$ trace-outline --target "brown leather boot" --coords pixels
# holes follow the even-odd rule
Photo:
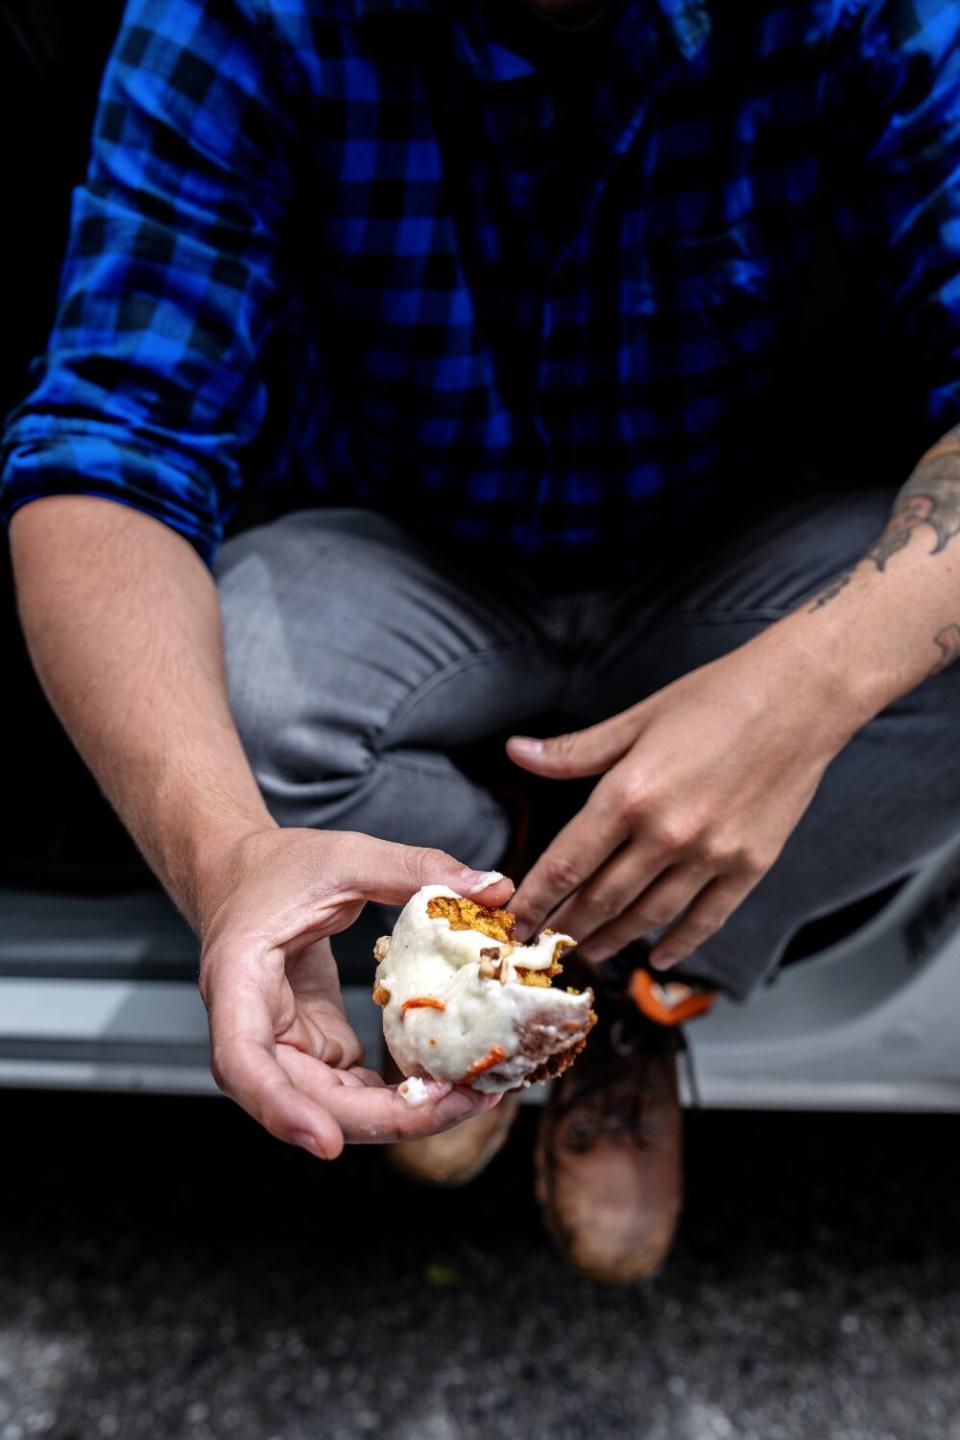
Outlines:
[[[682,1124],[677,1083],[678,1030],[652,1024],[628,1001],[612,1008],[598,997],[600,1020],[576,1065],[555,1084],[540,1119],[535,1155],[536,1191],[547,1230],[562,1254],[574,1268],[602,1283],[623,1284],[651,1277],[661,1267],[671,1247],[682,1204]]]
[[[408,1178],[431,1185],[453,1187],[464,1185],[477,1176],[495,1156],[505,1143],[517,1112],[517,1101],[508,1094],[492,1109],[483,1111],[449,1130],[433,1136],[401,1142],[388,1147],[388,1157],[393,1167]]]

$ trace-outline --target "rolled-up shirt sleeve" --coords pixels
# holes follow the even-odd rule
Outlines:
[[[850,246],[862,277],[868,278],[875,310],[902,346],[913,384],[923,385],[930,438],[960,423],[960,7],[955,0],[844,0],[839,38],[847,57],[832,73],[830,154],[835,163],[836,211],[841,234]]]
[[[34,499],[61,493],[105,497],[141,510],[182,533],[210,564],[241,486],[241,454],[260,429],[268,401],[260,367],[264,345],[278,318],[283,289],[278,283],[279,255],[290,190],[289,139],[272,53],[241,0],[131,0],[103,80],[87,178],[74,195],[57,315],[46,355],[37,364],[33,390],[6,427],[0,502],[4,519]]]

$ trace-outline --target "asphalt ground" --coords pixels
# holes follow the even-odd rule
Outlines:
[[[3,1142],[0,1202],[0,1440],[45,1436],[57,1440],[355,1440],[492,1440],[594,1436],[687,1440],[960,1440],[960,1118],[698,1114],[689,1125],[689,1202],[679,1242],[668,1270],[644,1289],[606,1290],[567,1272],[542,1235],[530,1187],[531,1111],[488,1173],[465,1192],[441,1193],[409,1188],[387,1171],[379,1152],[356,1149],[332,1167],[274,1143],[225,1102],[2,1092]]]

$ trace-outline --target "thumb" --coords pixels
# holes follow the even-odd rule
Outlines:
[[[482,902],[486,907],[507,903],[515,888],[513,883],[499,872],[474,870],[441,850],[374,840],[370,837],[356,836],[361,845],[373,847],[369,856],[356,856],[357,867],[367,878],[363,887],[365,898],[388,904],[404,904],[417,890],[427,885],[445,886],[463,896]]]
[[[624,755],[636,736],[636,724],[628,725],[625,716],[617,716],[612,719],[584,729],[544,739],[513,735],[507,742],[507,752],[511,760],[522,768],[547,778],[560,780],[587,777],[607,771]]]

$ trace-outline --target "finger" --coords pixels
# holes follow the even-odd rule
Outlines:
[[[324,1159],[334,1159],[342,1152],[344,1137],[341,1128],[326,1108],[296,1086],[274,1056],[257,1040],[246,1038],[231,1038],[217,1048],[213,1069],[214,1077],[220,1089],[243,1108],[260,1124],[278,1139],[299,1146]]]
[[[339,1083],[349,1087],[372,1086],[386,1086],[386,1081],[375,1071],[357,1064],[348,1068],[337,1069],[337,1076]]]
[[[620,759],[636,738],[638,731],[638,722],[635,713],[627,711],[591,727],[543,739],[514,735],[507,742],[507,755],[518,766],[546,778],[559,779],[583,778],[605,772]]]
[[[685,959],[722,928],[733,913],[758,883],[756,879],[747,880],[725,877],[714,881],[706,887],[687,913],[677,925],[658,941],[650,955],[650,962],[657,970],[665,970]]]
[[[638,938],[652,934],[671,924],[696,898],[713,877],[714,872],[707,867],[689,864],[675,866],[667,870],[635,899],[616,920],[604,926],[578,947],[582,955],[593,963],[599,963],[617,954]]]
[[[511,903],[511,909],[518,917],[517,935],[524,939],[534,932],[572,892],[577,891],[628,837],[626,821],[613,810],[605,811],[592,800],[562,829],[529,871]]]
[[[363,1084],[371,1086],[380,1087],[384,1086],[388,1083],[381,1074],[374,1070],[363,1066],[356,1066],[344,1072],[344,1076],[355,1076],[359,1078]]]
[[[443,1132],[496,1104],[501,1097],[481,1094],[464,1087],[453,1089],[441,1098],[419,1106],[412,1106],[390,1087],[342,1090],[336,1100],[331,1098],[331,1110],[348,1143],[386,1143],[423,1137]]]
[[[497,871],[476,871],[440,850],[381,841],[362,834],[353,834],[340,850],[350,870],[348,880],[357,896],[385,904],[403,904],[424,885],[443,885],[464,896],[493,906],[505,903],[513,893],[514,883]]]
[[[381,1084],[356,1087],[341,1085],[339,1072],[332,1072],[333,1084],[322,1089],[323,1101],[348,1143],[389,1143],[439,1133],[492,1106],[499,1097],[481,1094],[466,1087],[458,1087],[422,1105],[413,1106],[401,1097],[395,1088]],[[311,1059],[292,1051],[283,1057],[283,1064],[300,1089],[308,1090],[318,1084],[326,1087],[326,1080],[310,1072]]]
[[[263,985],[269,985],[270,967],[282,966],[282,957],[273,952],[259,958],[259,979],[255,979],[250,971],[229,970],[218,975],[208,998],[212,1071],[218,1087],[277,1138],[301,1146],[324,1158],[334,1159],[343,1148],[343,1134],[323,1104],[298,1090],[277,1060],[275,1052],[275,1017]]]
[[[329,941],[324,939],[313,942],[291,959],[287,952],[286,975],[299,1001],[298,1012],[290,1028],[276,1037],[311,1053],[328,1064],[342,1069],[355,1068],[363,1061],[363,1046],[347,1018],[337,966]]]
[[[551,927],[575,937],[583,954],[587,954],[585,942],[600,931],[617,924],[637,899],[666,870],[668,863],[662,852],[639,840],[622,848],[579,890],[569,897],[550,917]]]

